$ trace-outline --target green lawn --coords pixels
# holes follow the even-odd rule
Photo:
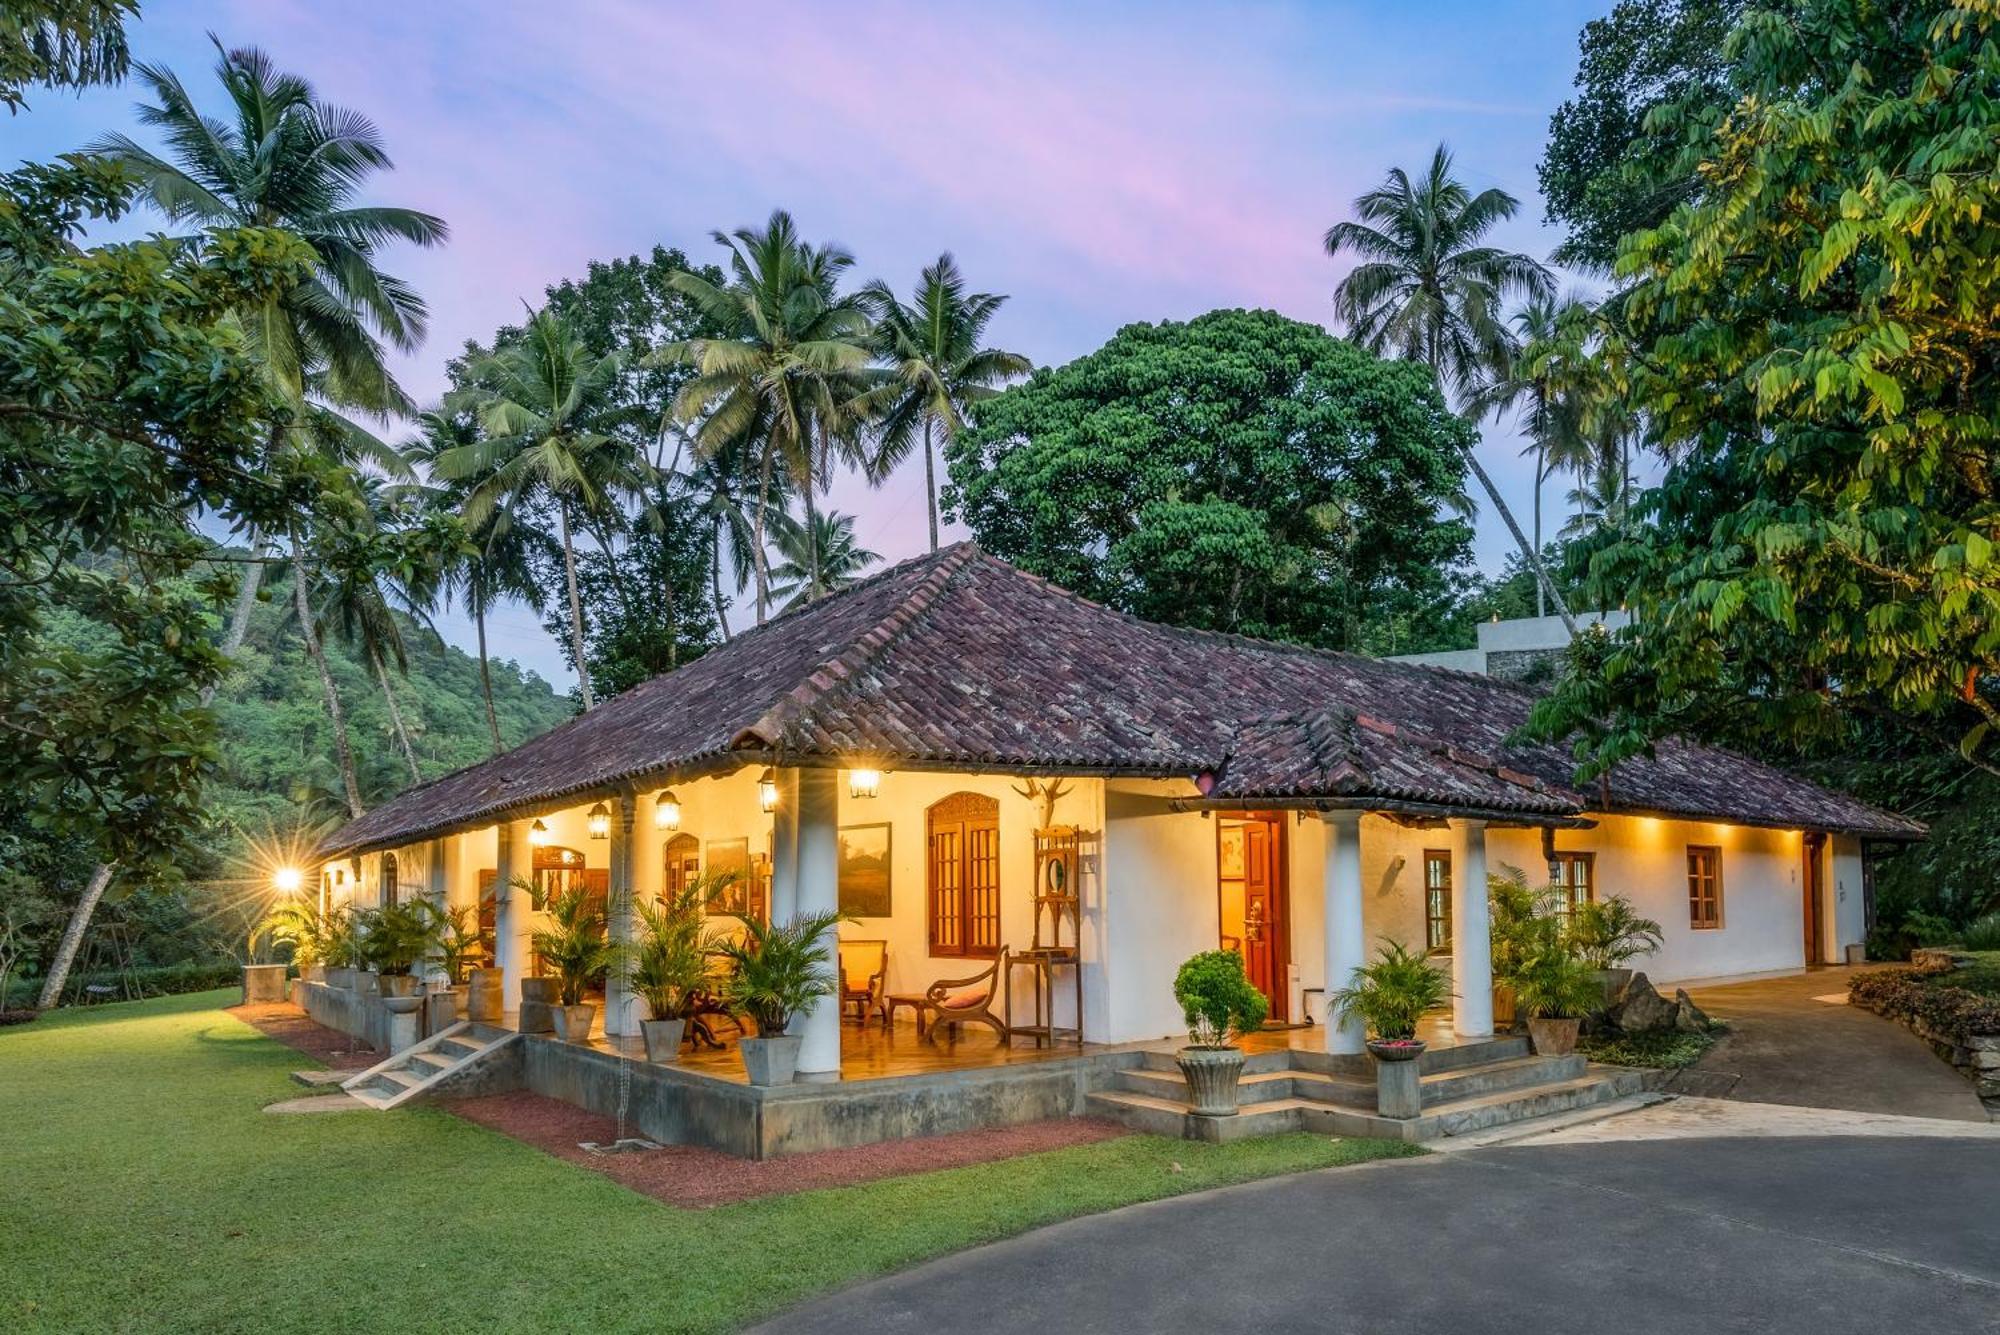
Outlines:
[[[705,1330],[730,1328],[820,1291],[1073,1215],[1253,1178],[1413,1152],[1398,1144],[1296,1135],[1219,1147],[1139,1136],[965,1168],[697,1211],[678,1210],[439,1110],[273,1117],[260,1107],[303,1092],[286,1079],[305,1059],[219,1011],[235,994],[217,991],[94,1008],[0,1031],[0,1163],[9,1229],[0,1266],[0,1330]]]

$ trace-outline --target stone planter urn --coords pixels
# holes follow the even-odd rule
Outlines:
[[[287,966],[282,964],[246,964],[242,970],[243,1004],[276,1003],[284,1001],[285,997]]]
[[[1408,1119],[1417,1117],[1421,1111],[1421,1068],[1418,1060],[1426,1049],[1426,1043],[1416,1039],[1389,1039],[1370,1038],[1365,1045],[1376,1061],[1377,1107],[1379,1115],[1389,1118]]]
[[[792,1083],[795,1077],[802,1038],[790,1035],[779,1035],[774,1037],[742,1038],[737,1043],[750,1084],[757,1086],[778,1086]]]
[[[559,1001],[559,980],[549,977],[530,977],[521,980],[521,1000],[518,1025],[519,1031],[525,1033],[547,1033],[554,1028],[553,1008]]]
[[[1234,1116],[1239,1112],[1238,1083],[1245,1059],[1243,1052],[1237,1047],[1209,1047],[1187,1046],[1176,1052],[1176,1061],[1189,1087],[1192,1114],[1210,1117]]]
[[[315,983],[325,983],[327,968],[322,964],[308,964],[301,969],[300,977],[304,981]]]
[[[327,986],[352,991],[357,989],[359,971],[353,967],[339,966],[325,969],[324,980]]]
[[[682,1019],[649,1019],[641,1022],[641,1028],[648,1060],[657,1063],[668,1064],[677,1062],[686,1027],[686,1021]]]
[[[1577,1018],[1556,1018],[1530,1017],[1527,1022],[1534,1053],[1543,1056],[1566,1056],[1574,1051],[1582,1021]]]
[[[503,1015],[503,971],[496,966],[470,969],[466,998],[468,1019],[476,1022],[499,1023]]]
[[[591,1027],[596,1014],[596,1006],[587,1003],[572,1005],[558,1003],[550,1007],[556,1035],[565,1042],[583,1044],[589,1041]]]
[[[423,1002],[414,995],[387,995],[383,1001],[388,1014],[388,1047],[392,1055],[415,1045],[419,1040],[420,1025],[418,1013]]]
[[[419,980],[413,973],[386,973],[378,975],[379,994],[386,998],[406,998],[418,996]]]

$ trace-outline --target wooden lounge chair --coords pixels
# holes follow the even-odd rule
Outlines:
[[[839,941],[840,1003],[844,1015],[849,1006],[854,1008],[855,1018],[865,1026],[870,1015],[882,1011],[887,969],[887,942],[883,940],[844,940]]]
[[[936,981],[927,989],[922,1007],[919,1011],[919,1027],[934,1038],[938,1029],[946,1025],[958,1027],[968,1023],[982,1023],[991,1026],[1004,1044],[1010,1039],[1004,1008],[999,1007],[1002,985],[1006,975],[1009,950],[1002,946],[992,964],[979,973],[963,978]]]

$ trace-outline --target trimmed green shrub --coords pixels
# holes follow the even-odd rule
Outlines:
[[[209,990],[241,984],[241,965],[233,960],[135,968],[128,971],[97,971],[71,974],[64,990],[63,1005],[89,1004]],[[39,978],[16,979],[0,1002],[0,1010],[33,1006],[42,984]],[[104,986],[115,990],[110,993],[94,995],[87,989]]]
[[[1193,955],[1178,970],[1174,984],[1174,995],[1183,1010],[1191,1047],[1225,1047],[1235,1038],[1262,1025],[1268,1012],[1268,1000],[1248,981],[1242,956],[1235,950],[1212,950]]]
[[[1985,952],[2000,951],[2000,912],[1987,914],[1971,923],[1961,934],[1960,943],[1967,950]]]
[[[1927,974],[1909,970],[1883,970],[1854,975],[1849,984],[1850,1001],[1885,1017],[1916,1024],[1947,1041],[1962,1045],[1970,1036],[2000,1034],[2000,1001],[1938,980],[1949,975]]]

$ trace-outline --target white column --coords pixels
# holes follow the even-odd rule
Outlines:
[[[838,908],[837,870],[838,771],[830,768],[814,768],[796,772],[796,796],[797,914],[833,913]],[[837,1080],[840,1067],[840,1031],[838,996],[823,996],[809,1013],[794,1020],[790,1031],[803,1037],[798,1068],[802,1075]],[[837,929],[828,929],[829,939],[837,935]]]
[[[1359,843],[1360,811],[1332,811],[1322,813],[1327,840],[1323,877],[1324,978],[1327,994],[1348,984],[1353,971],[1365,962],[1362,880]],[[1329,1015],[1325,1028],[1325,1050],[1332,1054],[1358,1054],[1365,1051],[1365,1028],[1357,1016],[1336,1020]]]
[[[1455,996],[1453,1028],[1460,1037],[1485,1037],[1493,1035],[1492,974],[1485,821],[1478,820],[1455,820],[1450,823],[1455,836],[1456,847],[1452,875],[1452,979]]]
[[[531,958],[529,942],[532,909],[529,892],[515,888],[512,883],[515,877],[527,878],[533,873],[527,821],[510,821],[497,825],[496,877],[493,890],[496,900],[494,947],[496,961],[502,972],[502,1011],[518,1010],[521,1001],[520,983],[528,974]]]
[[[445,859],[447,841],[444,837],[430,840],[427,852],[426,896],[441,915],[448,907]],[[449,980],[443,968],[441,955],[432,954],[427,972],[430,982],[440,986],[448,985]]]
[[[630,962],[629,951],[636,937],[633,835],[636,811],[636,800],[629,791],[614,798],[608,850],[607,925],[610,942],[620,953],[607,978],[605,1034],[627,1036],[639,1033],[640,1000],[624,976]]]
[[[798,883],[799,773],[793,769],[775,770],[778,804],[773,814],[771,916],[773,922],[786,922],[798,912]]]

